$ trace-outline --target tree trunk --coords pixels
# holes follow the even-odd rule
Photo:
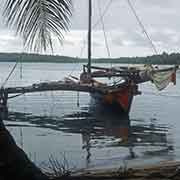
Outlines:
[[[35,164],[31,162],[25,153],[22,149],[18,147],[9,131],[6,128],[1,117],[0,118],[0,179],[3,180],[48,180],[49,178],[44,174],[43,174],[39,168],[35,166]]]

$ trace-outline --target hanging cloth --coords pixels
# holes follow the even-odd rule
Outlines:
[[[153,83],[154,83],[158,90],[160,90],[160,91],[164,89],[168,86],[170,82],[173,82],[175,86],[176,82],[176,70],[175,68],[167,71],[153,71],[150,73],[150,77]]]

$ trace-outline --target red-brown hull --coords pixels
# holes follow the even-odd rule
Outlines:
[[[126,113],[129,113],[131,106],[133,98],[133,94],[130,89],[129,87],[125,87],[127,88],[123,88],[123,89],[116,92],[109,93],[105,95],[104,95],[103,99],[103,103],[111,106],[112,105],[116,105],[120,108],[119,109]]]
[[[115,110],[123,113],[127,113],[128,114],[130,110],[134,94],[133,88],[130,86],[128,86],[114,92],[110,92],[106,94],[99,94],[93,95],[94,99],[101,103],[102,105],[107,107],[111,110]]]

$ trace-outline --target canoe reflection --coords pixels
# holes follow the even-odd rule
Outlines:
[[[173,150],[172,142],[169,141],[167,136],[168,134],[168,126],[158,124],[156,119],[152,119],[148,122],[141,120],[130,120],[128,116],[119,116],[119,114],[113,113],[106,111],[93,111],[88,114],[84,113],[77,113],[65,116],[64,119],[64,126],[69,127],[66,131],[73,133],[81,133],[82,136],[83,148],[87,150],[87,157],[88,161],[91,155],[90,149],[98,147],[98,148],[111,147],[125,147],[129,149],[129,154],[125,159],[133,159],[137,157],[136,153],[134,151],[134,147],[146,147],[145,149],[144,155],[149,156],[147,155],[155,156],[166,155]]]
[[[82,148],[86,150],[88,155],[86,157],[88,165],[90,163],[91,153],[91,148],[108,148],[123,147],[128,148],[129,154],[125,159],[133,159],[138,157],[134,149],[136,147],[144,148],[144,156],[165,156],[173,152],[173,147],[172,143],[169,139],[169,130],[168,126],[158,124],[158,119],[150,119],[149,121],[145,120],[131,119],[127,116],[121,116],[117,113],[112,113],[108,111],[104,110],[91,109],[88,111],[77,112],[73,114],[69,114],[62,117],[34,116],[30,114],[26,114],[15,112],[11,112],[9,116],[9,121],[13,121],[16,119],[23,122],[26,121],[39,127],[45,128],[49,128],[60,131],[68,133],[77,134],[81,134],[82,138]]]

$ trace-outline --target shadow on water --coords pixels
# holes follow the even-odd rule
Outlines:
[[[82,140],[82,148],[87,151],[87,164],[89,164],[91,159],[91,148],[100,148],[109,147],[113,148],[118,147],[124,147],[128,149],[129,155],[124,159],[129,160],[134,159],[138,157],[134,149],[136,147],[142,147],[146,150],[143,153],[145,157],[154,157],[173,155],[173,143],[168,139],[169,133],[169,127],[165,125],[158,124],[158,119],[150,119],[149,121],[134,119],[130,119],[128,115],[121,116],[115,112],[111,112],[106,109],[100,109],[93,106],[87,111],[83,111],[70,114],[60,117],[36,116],[30,114],[15,112],[10,112],[9,115],[7,126],[24,126],[48,128],[66,133],[81,134]],[[17,119],[19,123],[14,123]],[[9,122],[13,120],[13,123]]]

